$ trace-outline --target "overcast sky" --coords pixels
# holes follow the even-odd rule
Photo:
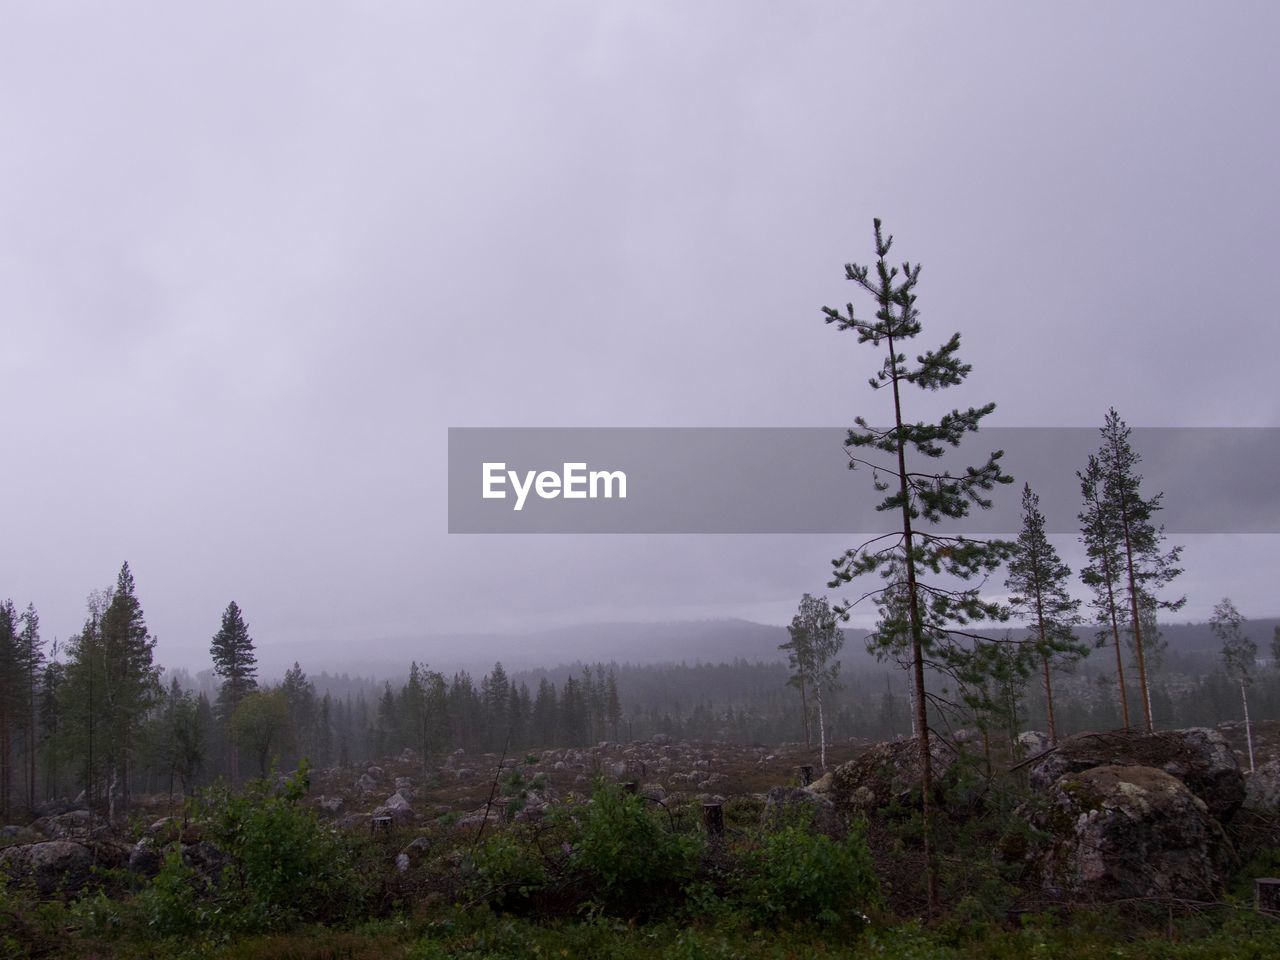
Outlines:
[[[838,426],[879,409],[865,384],[876,358],[822,322],[820,308],[852,297],[842,264],[869,258],[873,215],[899,238],[895,255],[922,262],[923,349],[959,330],[974,374],[962,390],[919,399],[918,413],[995,399],[999,426],[1092,426],[1113,403],[1132,426],[1280,426],[1276,251],[1280,8],[1270,3],[963,4],[801,3],[67,3],[0,3],[0,595],[38,606],[47,638],[68,636],[84,621],[84,597],[130,561],[162,662],[201,665],[225,603],[238,600],[260,645],[315,640],[318,657],[387,635],[504,629],[593,620],[736,615],[783,623],[804,590],[821,592],[839,537],[466,537],[446,534],[446,429],[451,426]],[[1227,592],[1248,616],[1276,615],[1274,536],[1186,539],[1188,616],[1202,616]],[[872,495],[854,475],[850,495]]]

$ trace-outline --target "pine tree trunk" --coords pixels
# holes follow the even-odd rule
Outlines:
[[[1037,622],[1041,648],[1041,653],[1043,672],[1043,684],[1045,693],[1049,739],[1052,746],[1057,744],[1056,724],[1053,706],[1049,658],[1047,642],[1047,633],[1044,620],[1043,603],[1038,564],[1033,571],[1037,581],[1035,587],[1036,599]]]
[[[1057,745],[1056,723],[1053,703],[1049,659],[1047,655],[1042,652],[1043,682],[1046,699],[1048,729],[1050,745]]]
[[[931,795],[933,782],[927,713],[923,655],[923,641],[915,563],[908,483],[905,456],[899,378],[893,337],[891,333],[887,338],[894,403],[899,490],[902,500],[903,539],[906,564],[909,616],[911,631],[913,689],[915,696],[915,723],[920,751],[921,768],[923,852],[926,864],[926,885],[929,914],[937,914],[939,905],[937,866],[933,854],[931,838]]]
[[[1121,703],[1123,728],[1127,731],[1131,728],[1128,705],[1127,692],[1124,674],[1122,648],[1114,593],[1111,583],[1108,563],[1104,560],[1104,576],[1108,578],[1108,609],[1113,638],[1114,647],[1116,655],[1117,675]]]
[[[1138,596],[1133,559],[1133,554],[1127,509],[1122,505],[1122,519],[1124,535],[1131,616],[1140,691],[1143,701],[1146,730],[1148,734],[1154,732],[1148,684],[1146,676],[1144,652],[1141,631]]]

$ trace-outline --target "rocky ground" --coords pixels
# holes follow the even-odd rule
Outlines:
[[[587,798],[597,777],[625,784],[658,805],[698,817],[704,803],[721,803],[729,824],[767,822],[785,808],[802,805],[821,829],[838,834],[851,813],[877,817],[887,805],[908,809],[919,803],[919,764],[914,741],[833,744],[828,755],[829,774],[806,786],[802,767],[817,760],[801,743],[768,748],[712,743],[676,742],[660,735],[647,741],[539,751],[508,757],[458,752],[426,764],[410,750],[377,764],[312,771],[308,802],[339,829],[408,838],[396,860],[403,871],[428,842],[424,833],[441,829],[478,830],[482,824],[537,819],[555,805]],[[1026,734],[1016,754],[990,757],[974,735],[935,740],[933,768],[944,792],[965,753],[977,757],[976,767],[1004,768],[1020,761],[1031,793],[1016,818],[1034,827],[1032,839],[1001,854],[1022,859],[1047,895],[1080,899],[1170,896],[1204,900],[1220,887],[1232,852],[1223,826],[1240,816],[1260,817],[1273,825],[1280,814],[1280,721],[1256,725],[1254,749],[1258,772],[1249,776],[1242,725],[1227,723],[1214,730],[1167,731],[1148,737],[1131,734],[1081,734],[1050,749],[1042,735]],[[94,866],[122,869],[145,876],[160,869],[161,851],[177,840],[188,863],[213,874],[221,865],[221,853],[201,837],[198,825],[185,824],[167,796],[142,797],[129,824],[109,826],[68,800],[50,802],[31,823],[0,827],[0,872],[46,893],[77,890],[87,882]]]

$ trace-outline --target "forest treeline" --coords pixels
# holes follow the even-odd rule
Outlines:
[[[20,612],[11,601],[0,605],[0,808],[4,816],[50,797],[84,793],[85,800],[110,813],[127,809],[132,793],[188,792],[221,779],[235,782],[292,765],[304,757],[321,766],[358,764],[410,750],[430,759],[456,750],[511,753],[665,734],[677,738],[765,745],[804,740],[805,719],[785,662],[736,661],[714,664],[583,663],[508,673],[499,662],[480,676],[464,670],[445,673],[415,662],[395,681],[320,673],[310,677],[299,663],[274,682],[258,679],[253,640],[238,606],[230,604],[211,643],[212,670],[195,680],[182,669],[167,676],[153,659],[154,645],[127,563],[112,590],[90,594],[85,626],[60,649],[45,649],[34,606]],[[1162,727],[1214,724],[1239,717],[1239,691],[1196,630],[1174,626],[1172,647],[1151,636],[1152,712]],[[901,670],[859,660],[830,694],[828,728],[831,738],[879,740],[911,733],[911,694]],[[1100,661],[1086,660],[1061,673],[1057,709],[1059,730],[1110,729],[1122,723],[1111,674]],[[1022,682],[1003,692],[1010,709],[1007,734],[1044,726],[1044,694],[1038,683]],[[1280,719],[1280,673],[1274,662],[1258,673],[1251,698],[1255,719]]]

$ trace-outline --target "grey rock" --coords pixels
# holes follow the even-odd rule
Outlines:
[[[1027,730],[1018,735],[1015,742],[1017,752],[1023,757],[1033,757],[1047,750],[1051,744],[1047,734],[1037,730]]]
[[[390,816],[396,824],[408,823],[414,819],[415,815],[411,805],[399,792],[391,794],[380,806],[373,810],[371,816],[375,817]]]
[[[1126,765],[1145,766],[1160,769],[1182,781],[1195,795],[1205,802],[1214,818],[1225,822],[1241,807],[1245,797],[1244,779],[1229,743],[1220,732],[1206,727],[1146,734],[1119,732],[1075,735],[1060,741],[1056,750],[1031,768],[1028,779],[1033,789],[1046,790],[1062,776],[1100,766]]]
[[[871,813],[893,802],[919,807],[923,772],[918,739],[911,738],[876,744],[859,757],[841,765],[831,772],[831,782],[827,794],[841,812]],[[954,752],[941,738],[931,737],[930,742],[931,769],[934,785],[942,784],[954,766],[957,758]]]
[[[89,810],[77,809],[60,814],[43,817],[33,822],[31,826],[36,832],[50,839],[80,839],[87,838],[94,822]]]
[[[163,863],[164,855],[154,841],[149,838],[145,837],[137,842],[131,850],[127,865],[129,872],[142,877],[153,877],[159,872]]]
[[[1106,765],[1064,775],[1046,791],[1046,806],[1028,813],[1029,822],[1045,836],[1025,853],[1039,877],[1043,891],[1054,897],[1096,901],[1172,897],[1196,900],[1214,900],[1220,889],[1227,845],[1223,831],[1202,800],[1194,795],[1181,780],[1160,769],[1133,765]]]
[[[48,895],[59,892],[75,892],[81,889],[89,879],[94,860],[93,854],[87,845],[67,840],[51,840],[35,843],[12,846],[0,851],[0,871],[12,882],[32,885],[39,894]]]
[[[1259,811],[1274,814],[1280,813],[1280,758],[1275,758],[1257,767],[1252,773],[1244,775],[1246,784],[1244,805],[1248,808]]]
[[[801,788],[785,786],[776,786],[769,790],[761,816],[761,826],[768,830],[777,830],[789,825],[802,825],[832,837],[842,837],[846,832],[845,821],[831,800],[812,791]]]

